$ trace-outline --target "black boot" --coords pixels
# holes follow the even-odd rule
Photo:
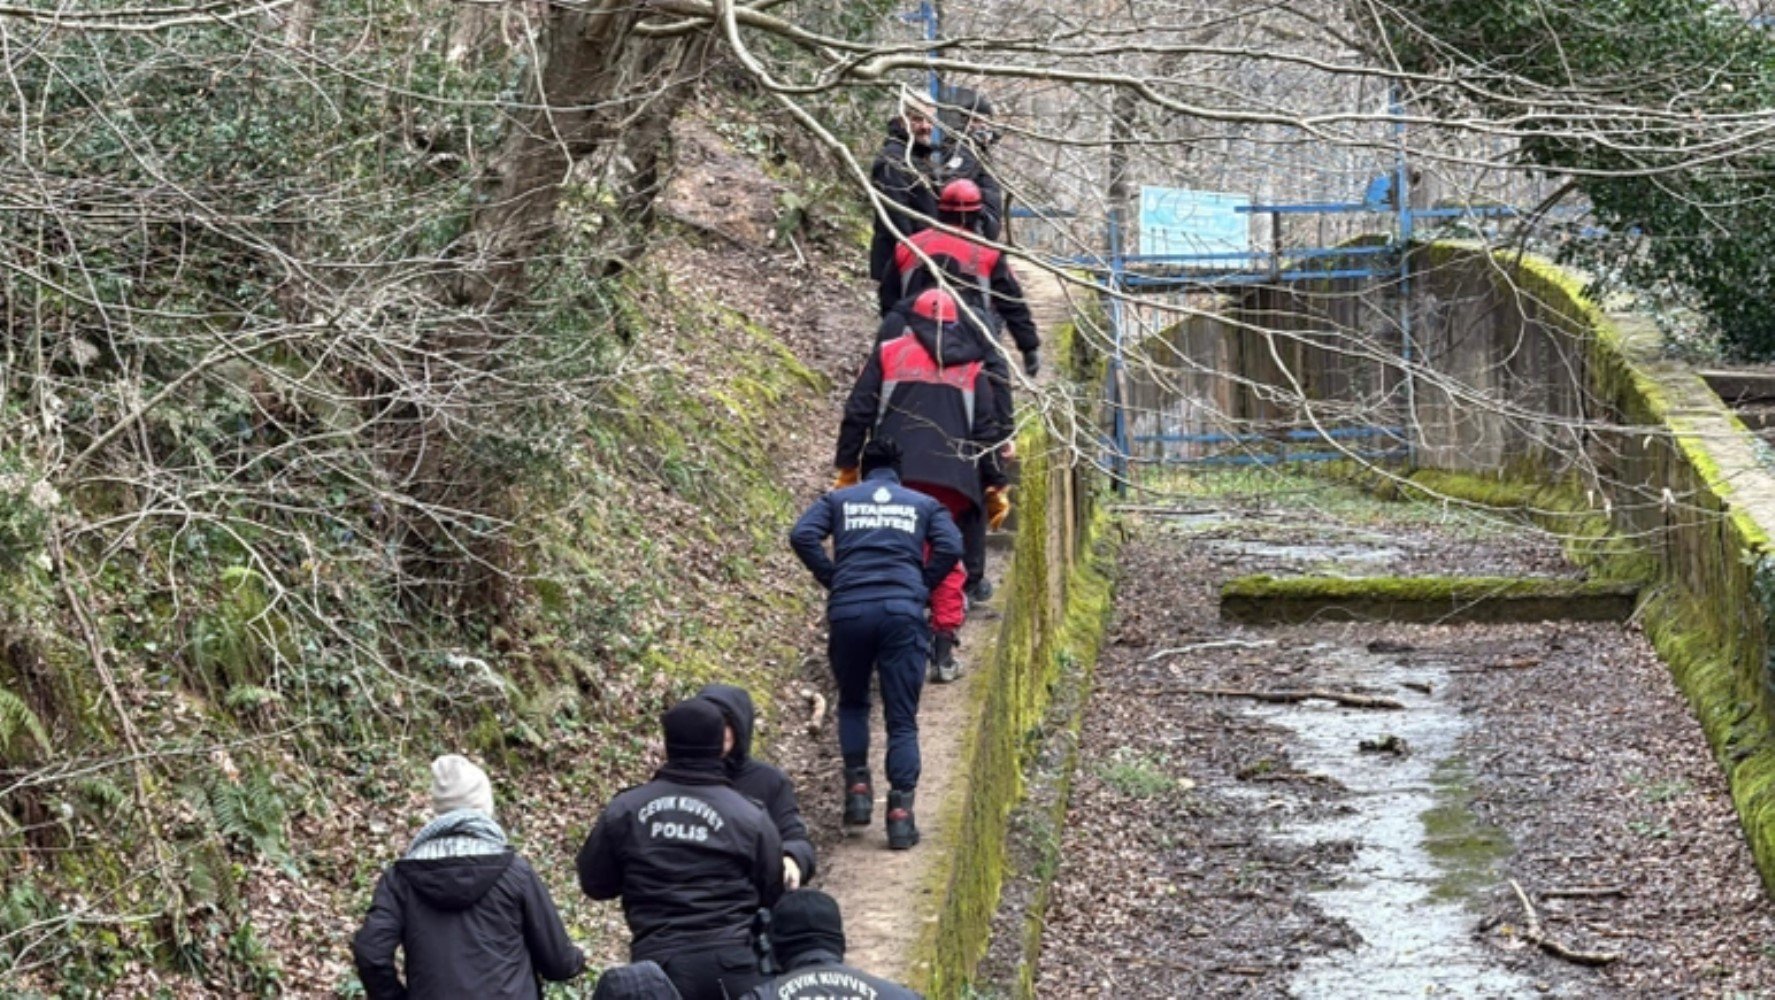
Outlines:
[[[843,817],[843,826],[868,826],[872,820],[873,795],[871,776],[867,767],[860,768],[846,768],[844,774],[845,793]]]
[[[889,848],[893,850],[906,850],[917,844],[920,838],[913,814],[915,793],[911,790],[891,790],[889,794],[886,827]]]
[[[950,683],[959,678],[960,666],[954,656],[954,650],[957,643],[956,637],[953,633],[939,632],[934,635],[929,679],[938,683]]]

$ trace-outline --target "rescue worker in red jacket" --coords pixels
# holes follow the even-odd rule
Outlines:
[[[1026,373],[1033,377],[1039,370],[1040,339],[1022,289],[1003,254],[979,240],[934,226],[911,234],[901,242],[880,276],[878,302],[881,315],[886,318],[899,304],[940,283],[930,267],[935,264],[947,279],[949,291],[960,296],[964,305],[983,311],[994,334],[1001,325],[1008,329],[1022,357]],[[984,202],[980,189],[972,180],[958,179],[945,184],[938,198],[938,221],[945,226],[971,234],[976,232]]]
[[[966,320],[950,292],[932,288],[918,295],[900,315],[904,321],[897,334],[884,336],[860,375],[847,404],[835,460],[841,478],[854,473],[863,444],[873,434],[897,440],[904,454],[906,485],[944,502],[963,534],[968,594],[984,600],[979,581],[985,577],[985,522],[989,514],[997,525],[1009,511],[1008,485],[997,450],[1006,435],[996,398],[1000,388],[987,373],[986,361],[995,352],[984,341],[977,324]]]

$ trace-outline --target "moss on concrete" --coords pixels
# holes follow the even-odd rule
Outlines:
[[[1027,421],[1017,443],[1023,459],[1018,493],[1018,530],[1010,564],[1004,576],[1004,618],[991,646],[978,657],[968,717],[976,736],[964,746],[959,787],[946,804],[945,828],[953,832],[933,868],[931,888],[940,900],[936,920],[927,926],[912,954],[910,977],[914,987],[931,996],[960,996],[986,949],[1003,879],[1009,818],[1022,793],[1027,734],[1039,726],[1060,675],[1094,661],[1110,605],[1110,588],[1104,564],[1107,556],[1096,548],[1100,514],[1093,502],[1091,473],[1062,442],[1050,439],[1043,421]],[[1051,337],[1067,371],[1085,373],[1087,385],[1096,361],[1068,329]]]
[[[1689,701],[1729,781],[1732,796],[1767,889],[1775,894],[1775,669],[1775,549],[1769,515],[1743,494],[1753,479],[1768,493],[1769,450],[1743,437],[1743,426],[1690,370],[1658,359],[1656,331],[1647,324],[1608,316],[1584,297],[1580,278],[1542,259],[1514,254],[1494,254],[1490,260],[1470,246],[1437,245],[1427,248],[1433,262],[1453,266],[1465,255],[1500,281],[1507,281],[1584,339],[1593,418],[1605,425],[1602,454],[1608,470],[1565,485],[1568,502],[1573,492],[1612,499],[1603,510],[1624,537],[1650,543],[1636,559],[1649,568],[1660,586],[1639,611],[1646,632]],[[1605,548],[1604,565],[1635,566],[1635,558],[1619,559],[1620,541]],[[1754,456],[1753,468],[1721,457],[1732,452]],[[1524,507],[1546,499],[1537,491]]]
[[[1567,620],[1624,620],[1632,614],[1639,587],[1637,583],[1605,580],[1496,577],[1276,577],[1257,575],[1231,579],[1220,588],[1222,619],[1257,624],[1295,623],[1314,621],[1374,620],[1442,623]]]

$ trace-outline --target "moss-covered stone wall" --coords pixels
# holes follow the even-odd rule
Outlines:
[[[1195,320],[1159,336],[1154,368],[1177,365],[1184,376],[1154,376],[1136,398],[1147,414],[1182,414],[1153,430],[1186,430],[1191,407],[1207,402],[1225,417],[1305,426],[1351,409],[1369,423],[1407,426],[1412,448],[1411,467],[1361,473],[1375,483],[1496,507],[1516,507],[1565,538],[1575,559],[1608,579],[1650,580],[1638,617],[1695,709],[1725,773],[1766,884],[1775,893],[1775,613],[1775,454],[1745,428],[1691,369],[1660,357],[1657,331],[1645,320],[1607,315],[1583,294],[1583,279],[1535,256],[1441,242],[1412,250],[1412,300],[1402,314],[1394,282],[1329,289],[1351,301],[1341,313],[1317,307],[1314,289],[1275,289],[1243,295],[1222,316]],[[1283,387],[1262,410],[1243,405],[1228,386]],[[1409,318],[1408,326],[1369,323],[1375,312]],[[1339,340],[1341,350],[1311,350],[1327,335]],[[1221,389],[1199,390],[1203,369]],[[1266,311],[1294,318],[1285,324],[1267,321]]]
[[[1654,558],[1659,584],[1641,608],[1641,622],[1696,712],[1723,769],[1766,886],[1775,892],[1775,701],[1771,696],[1771,625],[1775,611],[1775,562],[1770,542],[1775,523],[1775,466],[1768,451],[1688,367],[1658,357],[1656,332],[1643,320],[1609,317],[1583,297],[1580,279],[1542,260],[1512,256],[1488,258],[1464,247],[1431,248],[1448,265],[1481,269],[1536,304],[1544,321],[1582,333],[1586,468],[1584,478],[1597,507],[1607,511],[1617,532]]]
[[[1101,563],[1090,556],[1098,544],[1092,468],[1068,446],[1071,434],[1053,434],[1042,422],[1032,422],[1018,434],[1018,451],[1023,457],[1017,497],[1018,528],[1012,558],[1004,576],[1004,615],[991,648],[978,654],[968,718],[974,732],[961,760],[962,791],[950,797],[956,811],[944,824],[955,833],[945,855],[934,866],[932,888],[940,900],[937,920],[926,927],[911,961],[917,989],[932,997],[960,997],[986,948],[1002,881],[1008,819],[1020,796],[1027,735],[1041,722],[1059,672],[1093,660],[1109,604],[1109,587]],[[1067,376],[1089,384],[1097,367],[1075,343],[1070,328],[1057,332],[1054,355],[1062,359]],[[1092,394],[1074,396],[1090,402]]]
[[[1410,416],[1413,466],[1361,473],[1391,489],[1401,488],[1488,506],[1520,508],[1539,524],[1566,537],[1568,551],[1596,577],[1650,580],[1638,617],[1696,711],[1724,771],[1766,885],[1775,893],[1775,625],[1775,457],[1689,368],[1660,357],[1657,331],[1646,320],[1608,315],[1583,295],[1583,279],[1539,258],[1454,242],[1414,249],[1409,408],[1395,402],[1368,410],[1374,421]],[[1302,362],[1361,366],[1404,346],[1402,341],[1368,337],[1362,349]],[[1303,371],[1289,378],[1312,403],[1360,402],[1331,391],[1340,380]],[[1233,367],[1233,378],[1268,378],[1267,370]],[[1385,296],[1386,289],[1351,290],[1353,294]],[[1237,326],[1254,321],[1243,311],[1231,318]]]

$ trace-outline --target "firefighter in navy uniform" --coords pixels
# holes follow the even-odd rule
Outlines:
[[[778,904],[773,925],[775,956],[783,971],[745,996],[742,1000],[921,1000],[918,993],[843,964],[847,944],[837,901],[819,890],[803,890],[786,894]]]
[[[783,851],[776,825],[760,805],[731,788],[723,758],[724,719],[720,708],[705,699],[690,699],[672,707],[663,717],[667,760],[648,783],[620,792],[604,811],[576,857],[580,888],[592,899],[620,898],[631,936],[630,961],[657,961],[685,1000],[722,1000],[745,993],[763,978],[753,939],[754,918],[761,907],[772,906],[782,891]]]
[[[840,475],[840,487],[815,501],[794,525],[789,538],[794,552],[828,591],[829,660],[839,689],[838,725],[845,780],[844,824],[863,827],[872,821],[873,789],[869,763],[870,681],[879,674],[887,742],[885,769],[890,784],[886,820],[888,847],[904,851],[919,842],[913,806],[920,770],[917,713],[932,640],[925,615],[931,592],[954,568],[962,554],[961,538],[948,511],[937,501],[900,484],[900,448],[890,439],[878,435],[852,457],[861,462]],[[825,539],[832,538],[832,555],[826,552]]]

